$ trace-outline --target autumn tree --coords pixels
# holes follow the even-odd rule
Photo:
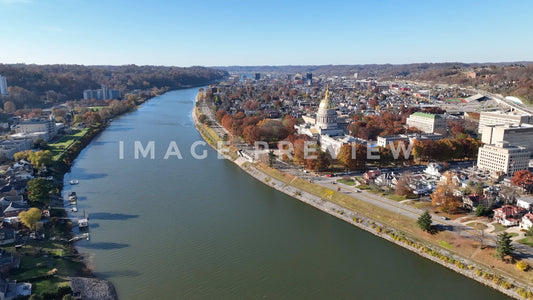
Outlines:
[[[454,194],[454,187],[455,185],[452,179],[452,174],[449,172],[444,172],[444,179],[439,182],[435,190],[431,195],[432,202],[433,206],[439,206],[443,212],[448,212],[453,211],[460,207],[462,202],[460,197]]]
[[[402,196],[406,196],[411,195],[413,194],[413,190],[409,185],[410,181],[411,183],[411,178],[412,174],[409,172],[404,172],[398,180],[395,190],[395,194]]]
[[[53,159],[53,156],[50,150],[41,150],[30,153],[30,154],[28,158],[30,162],[34,168],[39,168],[43,167],[48,166],[52,163]]]
[[[24,160],[29,161],[29,157],[33,151],[31,150],[28,150],[24,151],[16,152],[14,155],[14,160],[17,161]]]
[[[20,212],[18,216],[22,224],[23,224],[31,230],[35,230],[37,221],[39,221],[42,215],[42,213],[40,209],[34,207],[27,210],[29,211],[24,211]]]
[[[16,106],[13,102],[9,101],[6,101],[3,106],[4,111],[9,114],[11,114],[15,112],[16,110]]]
[[[351,170],[364,169],[365,165],[366,157],[366,147],[361,144],[345,144],[342,145],[339,153],[337,156],[337,160],[346,168]],[[355,147],[355,157],[354,155],[354,151],[353,147]]]
[[[98,112],[91,111],[84,113],[83,117],[86,123],[92,125],[99,123],[103,122],[102,121],[101,117]]]
[[[513,185],[521,187],[526,189],[533,184],[533,174],[528,170],[521,170],[515,172],[513,177],[511,178],[511,182]]]
[[[318,171],[323,170],[329,167],[331,161],[328,154],[325,152],[318,149],[316,150],[309,155],[312,156],[316,156],[316,158],[306,158],[304,164],[305,164],[305,168],[312,171]]]

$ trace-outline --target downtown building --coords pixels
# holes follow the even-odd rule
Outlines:
[[[415,112],[408,117],[406,121],[407,128],[414,127],[421,131],[425,133],[433,133],[437,132],[442,133],[446,132],[447,128],[446,119],[442,115],[425,113],[421,112]]]
[[[6,95],[8,94],[8,90],[6,77],[0,75],[0,95]]]
[[[481,112],[480,115],[478,130],[479,133],[482,133],[485,127],[489,126],[500,125],[506,125],[519,126],[523,124],[529,124],[533,123],[533,116],[524,114],[512,113],[507,114],[498,112]]]
[[[523,124],[520,126],[515,126],[507,124],[508,125],[499,125],[497,126],[493,125],[484,127],[481,133],[482,135],[482,142],[485,144],[495,144],[499,142],[505,141],[513,145],[527,148],[531,152],[533,153],[533,125],[527,124]]]
[[[530,153],[525,147],[515,146],[509,144],[508,142],[501,141],[492,145],[486,144],[482,147],[479,148],[478,153],[477,168],[490,171],[493,177],[498,177],[505,174],[511,176],[517,171],[528,169]]]
[[[113,89],[109,89],[105,86],[103,86],[99,89],[93,90],[84,90],[83,95],[83,99],[86,100],[90,100],[94,99],[99,100],[104,100],[117,99],[121,97],[120,91],[118,90]]]

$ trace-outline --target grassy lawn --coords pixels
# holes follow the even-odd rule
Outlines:
[[[78,140],[86,134],[89,130],[89,128],[85,128],[81,130],[73,130],[71,134],[65,135],[63,136],[58,140],[54,142],[49,144],[50,148],[50,150],[54,156],[54,160],[58,158],[61,153],[62,153],[76,141]]]
[[[44,279],[38,280],[32,283],[33,287],[32,288],[32,293],[41,294],[39,295],[48,294],[55,294],[57,293],[59,288],[62,287],[68,287],[70,282],[64,279],[58,278],[53,277],[55,278]]]
[[[533,237],[529,236],[530,237],[527,237],[523,239],[518,240],[518,242],[529,246],[533,247]]]
[[[494,232],[498,232],[503,231],[507,229],[508,228],[498,223],[493,223],[493,224],[495,228],[493,231]]]
[[[511,237],[515,237],[519,235],[518,233],[512,232],[513,233],[509,233],[507,234]]]
[[[452,249],[454,246],[448,242],[446,241],[440,241],[439,244],[441,246],[448,249]]]
[[[93,106],[88,108],[90,108],[90,109],[94,111],[98,111],[104,108],[106,108],[109,106]]]
[[[473,228],[478,229],[483,229],[483,230],[488,228],[488,226],[482,223],[474,222],[469,222],[471,223],[467,223],[466,225]]]
[[[391,195],[387,195],[387,199],[388,198],[395,201],[402,201],[407,199],[408,198],[404,195],[390,194]]]
[[[338,180],[337,181],[337,182],[350,186],[354,186],[356,184],[354,180],[352,179],[347,179],[349,180],[344,179],[340,179]]]

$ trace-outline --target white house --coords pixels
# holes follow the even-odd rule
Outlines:
[[[533,196],[519,196],[521,197],[517,198],[517,206],[520,207],[521,207],[529,211],[532,211],[533,207]]]
[[[533,214],[531,213],[527,213],[527,214],[523,216],[520,222],[520,229],[527,230],[529,230],[532,226],[533,228]]]

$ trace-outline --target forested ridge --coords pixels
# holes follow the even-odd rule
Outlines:
[[[83,91],[87,89],[96,89],[104,85],[111,89],[117,89],[124,93],[138,89],[143,90],[158,88],[176,89],[191,86],[203,85],[221,79],[228,74],[224,71],[210,68],[196,66],[192,67],[140,66],[135,65],[113,66],[54,65],[0,64],[0,75],[6,77],[10,95],[2,96],[2,102],[11,101],[19,108],[25,107],[41,107],[51,104],[83,98]]]

